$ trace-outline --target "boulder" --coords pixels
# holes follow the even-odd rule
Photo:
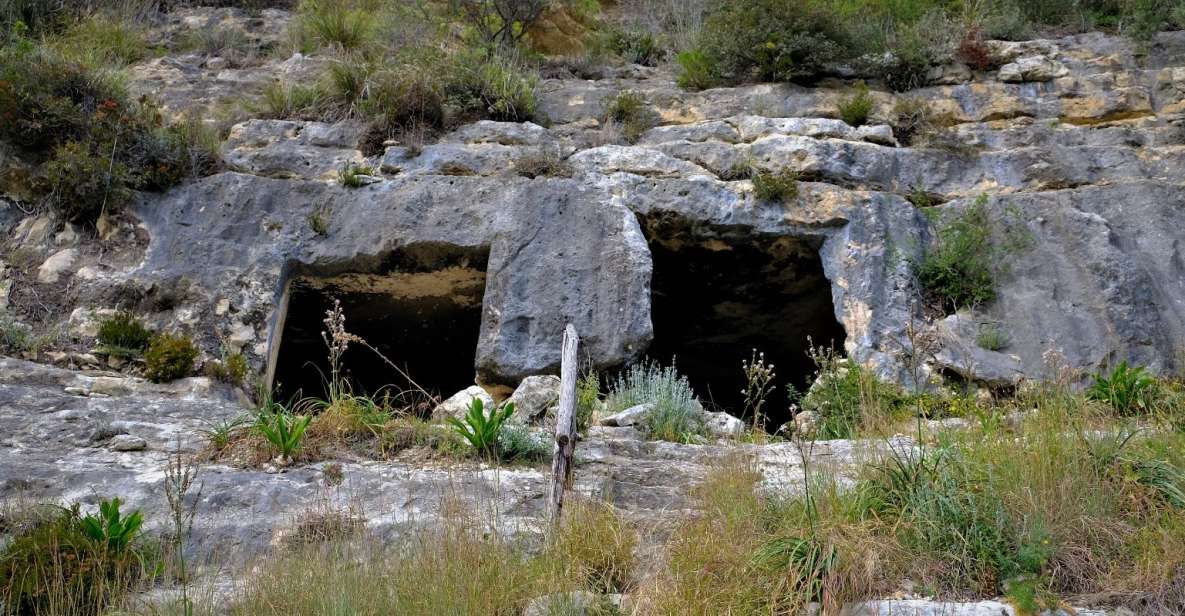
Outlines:
[[[998,78],[1004,82],[1046,82],[1069,74],[1069,70],[1061,63],[1049,57],[1040,55],[1019,58],[1015,61],[1001,66],[998,72]]]
[[[652,403],[644,403],[626,409],[617,413],[601,419],[600,423],[602,426],[617,427],[626,427],[638,425],[656,406]]]
[[[449,417],[461,419],[468,413],[475,399],[481,400],[486,413],[496,404],[493,399],[481,386],[474,385],[456,393],[435,407],[432,413],[433,419],[443,419]]]
[[[118,434],[109,439],[108,446],[111,450],[119,452],[127,452],[142,451],[147,449],[147,443],[144,438],[128,434]]]
[[[705,412],[705,426],[710,434],[715,437],[724,438],[738,436],[744,434],[747,428],[745,422],[740,419],[725,412]]]
[[[554,406],[558,403],[560,391],[560,378],[553,375],[538,375],[524,378],[507,401],[515,404],[515,415],[527,421],[538,421]]]
[[[79,257],[79,250],[72,248],[67,248],[58,251],[46,259],[37,270],[37,282],[44,284],[51,284],[56,283],[63,274],[67,274],[72,269]]]

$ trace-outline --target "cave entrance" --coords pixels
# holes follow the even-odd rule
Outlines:
[[[367,341],[430,393],[446,397],[474,383],[476,349],[481,322],[487,254],[463,251],[452,248],[430,247],[398,253],[378,264],[367,266],[365,273],[345,271],[295,274],[288,285],[286,310],[274,363],[273,383],[280,401],[295,395],[325,397],[324,379],[329,373],[327,349],[320,333],[326,328],[323,321],[334,300],[340,300],[347,331]],[[355,342],[343,356],[343,368],[356,393],[374,394],[387,385],[401,391],[411,386],[398,372],[368,349]]]
[[[842,350],[845,334],[835,316],[830,283],[824,275],[819,249],[821,239],[757,236],[706,230],[687,230],[676,222],[653,219],[644,221],[653,261],[652,296],[653,341],[647,355],[667,365],[673,358],[680,373],[688,377],[699,398],[736,415],[743,415],[745,380],[741,365],[756,348],[775,369],[775,384],[761,412],[767,417],[766,428],[771,431],[790,419],[787,383],[801,390],[810,384],[815,367],[808,355],[809,344]]]

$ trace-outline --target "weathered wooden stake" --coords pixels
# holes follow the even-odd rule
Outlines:
[[[565,329],[562,342],[561,379],[559,406],[556,422],[555,445],[552,469],[552,483],[549,503],[552,524],[559,524],[565,491],[570,487],[572,471],[572,459],[576,442],[576,425],[575,414],[577,375],[578,371],[577,358],[579,340],[574,325],[568,324]]]

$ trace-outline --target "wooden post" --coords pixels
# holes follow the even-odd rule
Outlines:
[[[565,491],[570,487],[572,471],[572,461],[576,439],[576,422],[575,417],[576,391],[578,368],[577,361],[579,340],[574,325],[568,324],[565,329],[562,342],[561,379],[559,405],[556,421],[555,446],[552,468],[552,482],[549,502],[552,524],[559,524]]]

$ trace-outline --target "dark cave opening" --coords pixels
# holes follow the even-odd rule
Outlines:
[[[335,299],[341,302],[346,331],[362,338],[406,372],[418,384],[435,395],[447,396],[474,383],[476,347],[480,328],[485,281],[486,254],[436,246],[395,254],[376,266],[366,267],[367,272],[298,273],[290,279],[288,303],[275,364],[273,383],[278,400],[287,400],[295,395],[325,397],[325,378],[329,373],[327,347],[320,333],[326,328],[324,320]],[[354,342],[343,356],[344,373],[357,393],[374,394],[389,384],[396,390],[410,389],[410,385],[397,371],[364,346]]]
[[[811,344],[842,350],[845,334],[835,317],[830,282],[825,278],[819,253],[820,239],[759,236],[681,229],[678,223],[653,219],[643,221],[653,258],[652,309],[654,339],[647,354],[667,366],[673,359],[680,373],[687,376],[700,400],[739,416],[743,414],[745,378],[741,362],[750,359],[753,349],[764,353],[765,362],[774,364],[775,384],[762,409],[768,431],[791,419],[787,383],[801,390],[810,384],[815,367],[807,352]]]

